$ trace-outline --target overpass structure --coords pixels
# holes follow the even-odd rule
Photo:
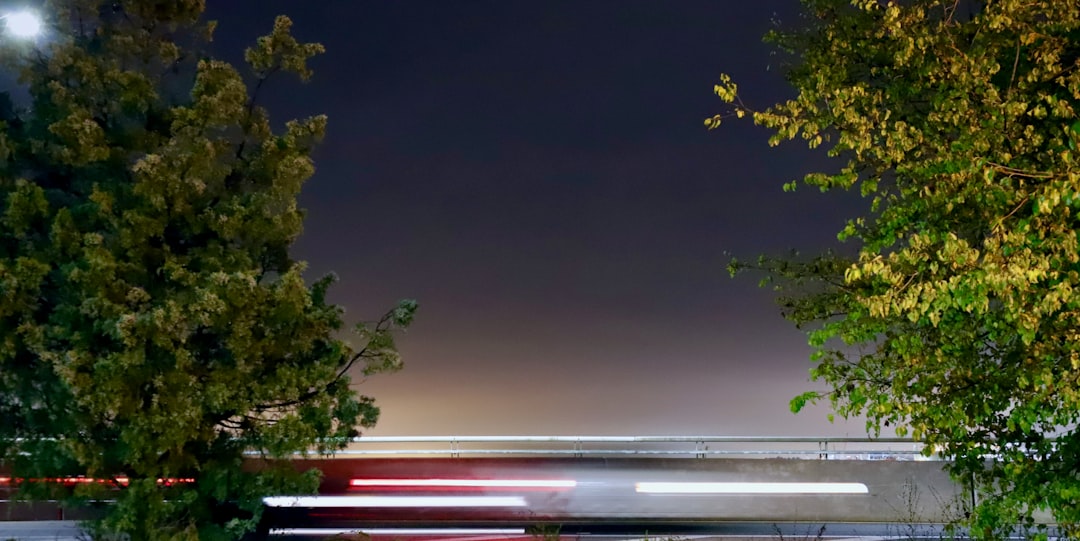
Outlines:
[[[282,494],[265,498],[267,509],[260,537],[276,539],[314,539],[361,534],[390,539],[425,538],[527,538],[536,534],[633,536],[709,535],[813,537],[862,537],[936,535],[942,524],[958,518],[973,503],[971,497],[943,471],[944,461],[924,456],[919,443],[899,439],[692,436],[532,436],[466,437],[361,437],[333,457],[295,457],[296,468],[321,468],[325,477],[317,496]],[[252,455],[251,464],[256,468],[260,459]]]
[[[571,535],[657,536],[718,534],[816,537],[823,525],[827,536],[874,536],[940,532],[941,525],[957,518],[973,503],[970,496],[943,471],[944,461],[924,456],[921,445],[906,439],[693,436],[550,436],[370,437],[358,439],[332,459],[297,459],[297,467],[320,467],[326,476],[319,497],[269,497],[264,534],[274,538],[309,538],[358,532],[379,536],[439,534],[461,536],[489,535],[503,537],[549,530]]]

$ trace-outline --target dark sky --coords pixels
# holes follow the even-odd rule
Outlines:
[[[787,405],[791,396],[807,388],[808,352],[804,335],[780,318],[769,291],[757,289],[755,278],[731,280],[725,272],[728,251],[743,256],[829,246],[852,207],[853,197],[782,193],[781,184],[825,163],[796,142],[770,150],[766,132],[744,120],[708,133],[701,121],[723,107],[711,90],[721,72],[732,74],[750,103],[764,106],[788,96],[779,61],[760,40],[774,18],[794,23],[796,0],[531,0],[465,1],[431,0],[209,0],[210,17],[219,20],[217,47],[233,54],[269,28],[276,13],[290,14],[300,39],[323,42],[329,51],[314,62],[315,79],[305,86],[281,77],[263,101],[278,121],[318,112],[330,115],[329,136],[316,155],[318,172],[302,194],[309,220],[294,254],[309,262],[311,277],[334,271],[342,278],[332,295],[352,320],[374,318],[400,298],[419,299],[419,319],[399,341],[407,366],[401,373],[371,378],[360,389],[376,397],[384,414],[373,435],[561,434],[863,435],[862,422],[828,425],[823,408],[792,416]]]

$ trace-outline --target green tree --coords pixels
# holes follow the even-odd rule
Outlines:
[[[827,399],[841,416],[864,415],[872,433],[890,425],[955,459],[950,467],[959,480],[973,480],[984,496],[969,522],[977,536],[995,536],[1018,525],[1031,525],[1033,511],[1049,511],[1067,534],[1080,535],[1080,247],[1077,236],[1080,189],[1077,144],[1080,139],[1080,3],[1073,0],[802,0],[802,18],[794,28],[778,28],[766,37],[791,59],[787,76],[797,93],[793,99],[764,108],[751,107],[726,75],[714,89],[729,109],[705,122],[712,129],[728,117],[747,117],[772,130],[771,145],[798,137],[836,158],[837,171],[808,174],[802,182],[825,191],[859,189],[867,203],[838,236],[855,244],[851,258],[832,252],[809,259],[764,258],[752,264],[733,262],[732,270],[760,269],[780,290],[785,316],[809,328],[814,362],[812,378],[827,383],[828,393],[806,393],[791,402],[796,411],[809,401]]]
[[[306,285],[303,264],[290,258],[289,247],[301,232],[303,214],[296,196],[314,170],[309,151],[324,133],[324,115],[290,122],[277,132],[254,96],[270,77],[286,71],[308,79],[307,60],[323,48],[292,38],[289,18],[278,17],[271,32],[246,51],[247,80],[231,66],[206,54],[214,24],[201,22],[204,0],[52,0],[42,9],[50,32],[37,46],[2,40],[2,63],[17,73],[30,98],[20,108],[7,99],[0,106],[0,414],[0,458],[30,496],[64,491],[36,481],[74,474],[115,481],[115,487],[86,486],[60,496],[117,498],[99,527],[141,539],[229,539],[252,529],[261,514],[261,497],[269,493],[312,492],[318,485],[318,472],[294,472],[289,465],[270,461],[258,471],[240,465],[246,450],[273,460],[301,450],[333,451],[377,419],[377,407],[350,387],[350,368],[367,374],[399,367],[391,332],[410,323],[416,304],[406,300],[377,322],[357,325],[355,347],[340,338],[342,309],[325,301],[330,277]]]

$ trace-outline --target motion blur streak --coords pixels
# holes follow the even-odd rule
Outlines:
[[[376,487],[380,488],[389,487],[433,488],[501,488],[536,489],[569,489],[577,486],[577,480],[554,480],[514,479],[501,480],[497,479],[361,479],[350,479],[350,487]]]
[[[111,478],[75,477],[47,478],[31,478],[28,482],[39,483],[52,483],[70,485],[86,484],[119,485],[126,486],[130,483],[130,479],[125,476]],[[156,480],[156,483],[169,486],[176,484],[195,483],[194,478],[160,478]],[[0,477],[0,485],[10,485],[14,483],[21,483],[28,480],[20,478],[14,479],[10,477]]]
[[[640,482],[635,485],[637,492],[642,493],[677,494],[681,493],[712,494],[869,494],[868,487],[862,483],[804,482]]]
[[[461,528],[457,529],[449,528],[438,529],[432,528],[371,528],[351,529],[329,528],[280,528],[270,530],[269,534],[273,536],[327,536],[356,534],[373,535],[407,535],[411,536],[436,535],[519,535],[526,533],[524,528]]]
[[[319,493],[328,496],[432,498],[444,504],[437,507],[359,507],[317,508],[297,506],[268,507],[264,515],[266,528],[412,528],[431,527],[494,528],[557,524],[595,534],[601,531],[634,534],[663,531],[693,535],[704,522],[715,525],[732,522],[775,523],[875,523],[895,519],[897,502],[903,502],[904,487],[913,485],[944,498],[964,497],[963,487],[953,481],[937,462],[890,460],[797,460],[786,458],[555,457],[353,458],[299,461],[294,465],[302,471],[316,466],[324,472]],[[351,479],[364,481],[411,480],[573,480],[577,485],[567,489],[531,488],[350,486]],[[503,507],[453,506],[454,499],[468,496],[511,497],[515,505]],[[943,507],[933,498],[924,498],[915,506],[919,516],[931,521],[947,520]],[[673,525],[687,526],[679,531]]]
[[[449,507],[523,507],[527,505],[524,498],[517,496],[504,497],[500,496],[271,496],[263,499],[265,505],[269,507],[335,508],[376,508]]]

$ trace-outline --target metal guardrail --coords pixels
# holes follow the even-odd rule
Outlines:
[[[442,457],[453,458],[473,456],[592,457],[646,456],[680,458],[708,458],[712,457],[874,460],[935,460],[923,455],[923,445],[913,440],[904,438],[840,438],[764,436],[362,436],[351,440],[347,448],[336,453],[338,458],[375,457]]]

